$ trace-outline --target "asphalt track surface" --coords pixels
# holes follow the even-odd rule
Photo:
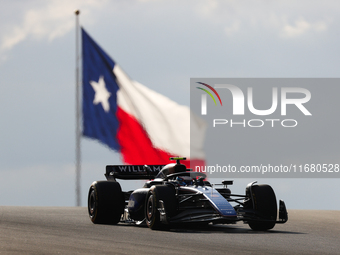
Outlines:
[[[91,223],[87,214],[87,208],[57,207],[13,207],[1,206],[0,211],[0,254],[139,254],[265,254],[340,254],[340,211],[313,211],[289,210],[289,221],[282,225],[276,225],[274,229],[266,232],[251,231],[248,226],[240,222],[234,225],[209,226],[204,228],[177,228],[164,231],[153,231],[144,226],[135,226],[126,224],[110,225],[96,225]]]

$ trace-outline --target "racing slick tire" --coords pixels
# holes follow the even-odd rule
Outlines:
[[[167,220],[175,214],[177,206],[174,188],[169,186],[162,186],[152,186],[149,191],[146,198],[145,211],[145,217],[147,226],[151,229],[155,230],[164,229],[166,225],[162,223],[168,223]],[[158,209],[160,206],[160,201],[164,202],[163,203],[164,209],[166,216],[166,220],[162,222],[160,212]]]
[[[125,206],[124,196],[119,183],[114,181],[97,181],[92,183],[89,190],[88,199],[88,210],[89,216],[92,222],[96,224],[116,224],[119,222]]]
[[[271,186],[263,184],[264,185],[253,185],[252,188],[253,209],[256,215],[265,220],[263,221],[259,220],[253,221],[248,221],[248,224],[252,230],[259,231],[263,231],[271,229],[275,226],[276,222],[277,214],[277,206],[276,197],[274,192]],[[266,220],[271,220],[267,222]]]

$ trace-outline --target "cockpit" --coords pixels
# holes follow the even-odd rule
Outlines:
[[[172,174],[177,173],[190,171],[190,169],[187,169],[185,165],[181,164],[172,163],[163,167],[161,171],[157,174],[156,178],[164,179],[165,178],[169,175]]]

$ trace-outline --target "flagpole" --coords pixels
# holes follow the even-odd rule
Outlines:
[[[75,13],[76,17],[76,184],[75,182],[76,187],[75,189],[76,195],[76,206],[81,206],[81,140],[80,119],[80,100],[79,67],[79,63],[80,59],[79,52],[79,17],[80,11],[76,9]]]

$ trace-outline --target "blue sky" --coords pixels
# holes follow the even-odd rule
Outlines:
[[[1,125],[0,140],[0,179],[1,205],[73,206],[75,202],[75,45],[75,10],[80,8],[80,23],[87,31],[132,78],[182,104],[189,105],[189,82],[192,77],[339,77],[340,56],[339,45],[340,33],[338,12],[340,5],[337,1],[213,1],[177,1],[147,0],[115,1],[87,0],[83,1],[61,0],[40,1],[3,0],[0,4],[0,73],[1,77],[0,112]],[[310,180],[306,179],[257,180],[273,184],[279,198],[285,199],[288,207],[298,209],[340,209],[338,194],[340,190],[339,179]],[[106,164],[121,164],[119,155],[93,140],[82,139],[82,205],[86,205],[87,190],[92,181],[102,179]],[[235,182],[234,192],[243,192],[246,184],[252,180],[240,179]],[[141,183],[133,180],[132,184],[124,183],[128,188]]]

